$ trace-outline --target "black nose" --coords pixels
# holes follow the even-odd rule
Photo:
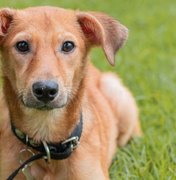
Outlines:
[[[58,84],[56,82],[47,80],[48,81],[39,81],[33,84],[32,89],[34,96],[39,100],[45,102],[43,103],[47,103],[53,100],[55,100],[53,99],[57,96],[58,92]]]

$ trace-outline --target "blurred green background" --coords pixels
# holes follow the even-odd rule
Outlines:
[[[132,91],[137,101],[140,111],[140,117],[144,134],[143,138],[133,140],[124,148],[117,150],[117,155],[114,160],[110,170],[110,175],[112,180],[143,179],[149,180],[176,179],[176,102],[175,98],[176,92],[176,25],[176,0],[86,0],[6,0],[4,1],[0,0],[0,7],[5,7],[22,8],[31,6],[46,5],[58,6],[66,8],[85,10],[89,10],[102,11],[116,18],[129,28],[129,38],[124,48],[120,51],[116,57],[116,67],[111,67],[106,61],[103,52],[99,49],[92,50],[92,59],[94,64],[103,71],[109,70],[118,73],[125,83]]]

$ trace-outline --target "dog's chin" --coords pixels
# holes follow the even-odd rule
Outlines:
[[[67,103],[61,104],[62,105],[53,104],[55,105],[49,104],[35,105],[36,104],[32,105],[34,104],[23,103],[23,104],[26,108],[30,108],[43,111],[54,110],[54,109],[63,108],[65,107]]]
[[[21,101],[24,107],[26,108],[30,108],[42,111],[47,111],[56,109],[63,108],[67,105],[67,99],[62,100],[58,102],[56,101],[48,103],[45,103],[37,101],[33,101],[29,100],[25,101],[22,99]]]

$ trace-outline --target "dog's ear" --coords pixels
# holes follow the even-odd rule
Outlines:
[[[13,19],[14,12],[12,12],[14,11],[8,8],[4,8],[6,9],[0,9],[0,41],[2,40],[4,36],[8,33],[8,30]]]
[[[102,46],[103,49],[108,60],[111,65],[115,65],[115,55],[118,50],[124,43],[128,36],[128,29],[117,21],[105,14],[93,12],[77,12],[77,15],[78,21],[86,37],[91,45],[98,45]]]

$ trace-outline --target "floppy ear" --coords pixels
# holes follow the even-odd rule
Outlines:
[[[0,42],[7,33],[11,23],[13,19],[13,10],[7,8],[3,9],[0,9]]]
[[[93,45],[101,45],[107,58],[110,64],[113,65],[115,64],[115,54],[124,43],[128,36],[128,29],[117,21],[107,15],[101,13],[91,12],[77,12],[77,15],[78,21],[86,37],[92,46]]]

